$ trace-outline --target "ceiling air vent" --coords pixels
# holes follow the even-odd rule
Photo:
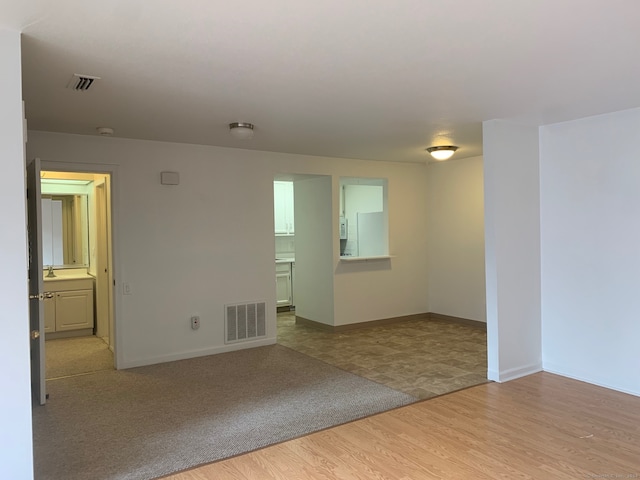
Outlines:
[[[96,80],[100,80],[100,77],[87,75],[77,74],[73,74],[72,78],[67,86],[67,88],[77,91],[87,91],[93,84]]]

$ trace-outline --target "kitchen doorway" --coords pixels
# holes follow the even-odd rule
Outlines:
[[[294,311],[296,321],[311,320],[329,325],[333,325],[333,270],[337,251],[337,236],[338,211],[334,207],[334,177],[327,175],[295,174],[279,174],[274,179],[274,220],[276,271],[276,310]]]
[[[287,312],[295,310],[295,292],[294,288],[295,278],[295,226],[294,213],[295,209],[294,198],[294,182],[290,180],[274,180],[274,216],[276,279],[276,307],[278,312]]]

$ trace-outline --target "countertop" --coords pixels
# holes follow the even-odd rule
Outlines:
[[[287,263],[295,263],[295,258],[293,257],[276,257],[275,262],[276,264]]]
[[[43,271],[43,278],[45,282],[58,281],[76,280],[87,279],[94,279],[94,277],[86,273],[86,271],[54,271],[56,277],[47,277],[48,270]]]

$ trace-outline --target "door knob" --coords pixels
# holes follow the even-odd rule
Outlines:
[[[40,300],[49,299],[54,297],[54,294],[51,292],[45,292],[45,293],[29,295],[29,299],[36,299]]]
[[[32,340],[35,340],[39,338],[40,336],[40,332],[37,330],[32,330],[30,335]]]

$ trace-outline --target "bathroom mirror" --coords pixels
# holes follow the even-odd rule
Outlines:
[[[87,267],[89,262],[88,196],[83,194],[50,194],[42,193],[42,217],[43,267],[66,268]]]

